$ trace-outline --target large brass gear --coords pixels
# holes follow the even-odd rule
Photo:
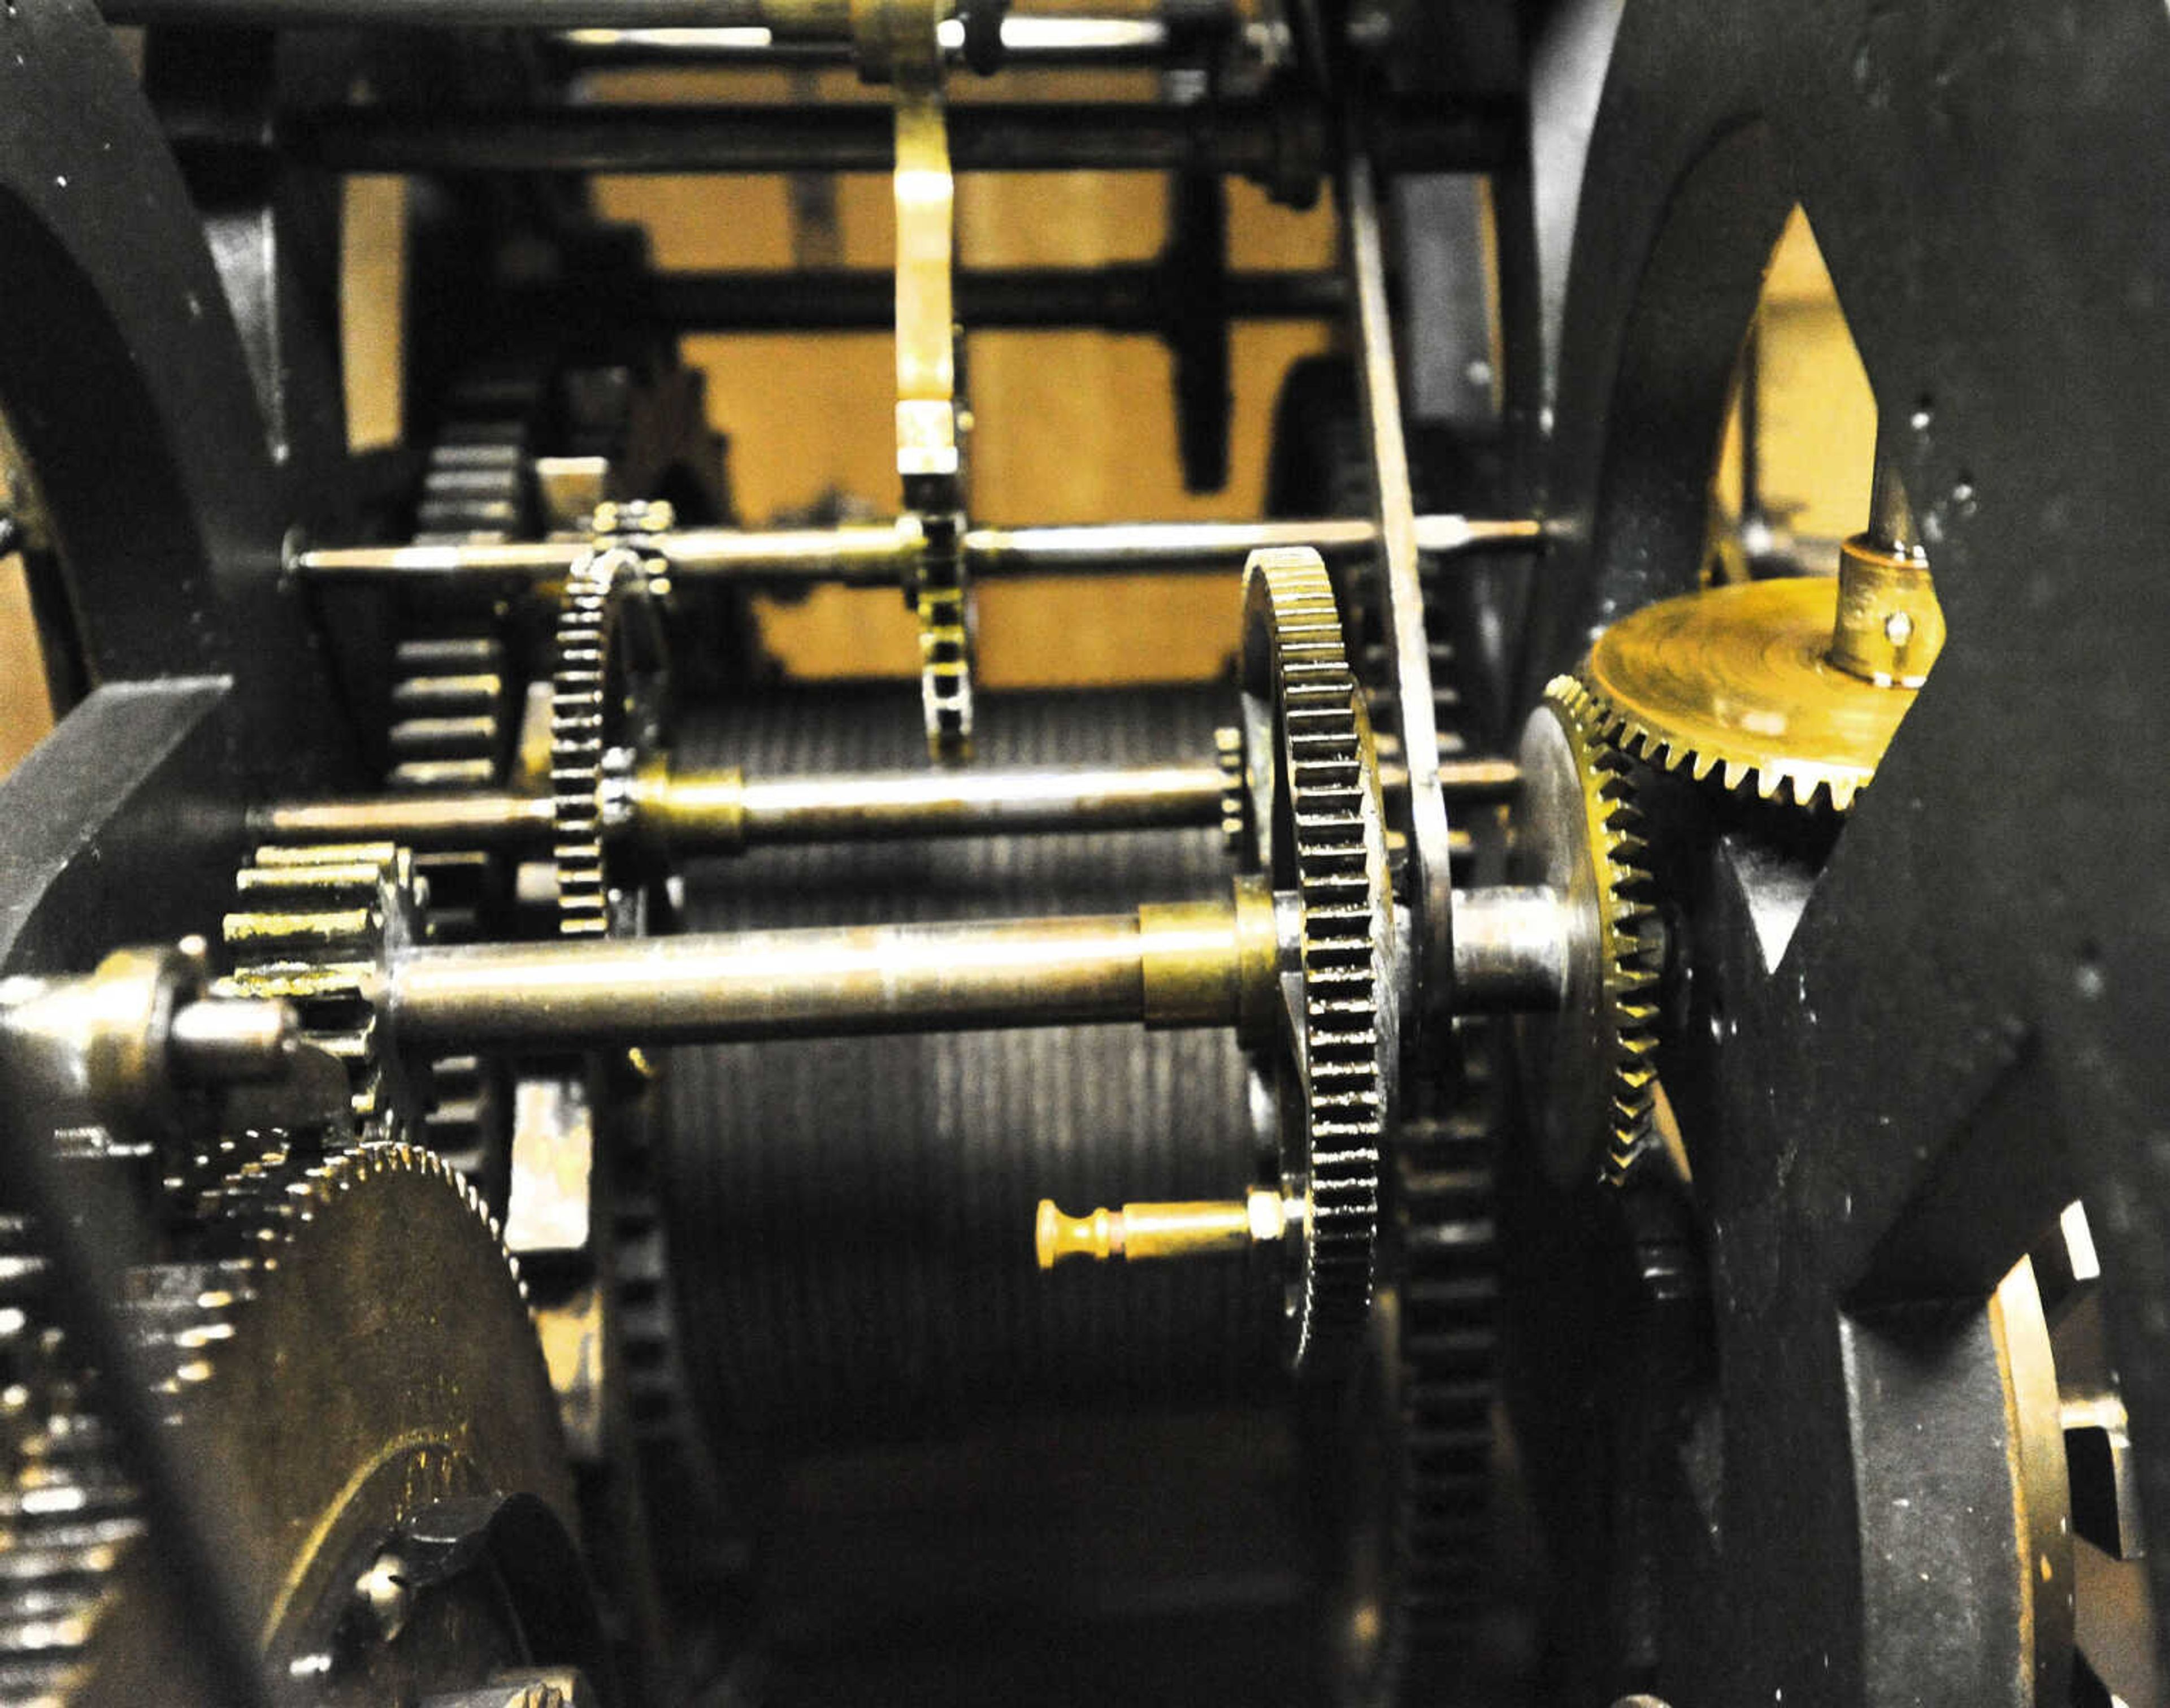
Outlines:
[[[243,1611],[261,1633],[270,1674],[302,1679],[325,1701],[410,1700],[411,1690],[485,1682],[492,1668],[522,1660],[516,1633],[483,1630],[467,1617],[402,1644],[361,1650],[341,1639],[358,1578],[388,1537],[435,1503],[512,1493],[539,1501],[569,1534],[575,1513],[553,1401],[516,1271],[473,1189],[428,1150],[377,1143],[317,1155],[275,1148],[177,1211],[186,1234],[184,1255],[131,1273],[125,1308],[132,1331],[168,1370],[172,1424],[236,1471],[221,1491],[259,1549],[230,1562]],[[96,1385],[41,1321],[43,1269],[25,1242],[8,1252],[8,1298],[27,1328],[6,1338],[18,1384],[8,1416],[10,1477],[0,1509],[0,1700],[15,1706],[156,1701],[179,1665],[139,1538],[142,1519],[99,1420]]]
[[[1604,1175],[1617,1181],[1650,1143],[1656,1081],[1658,944],[1628,757],[1606,739],[1612,715],[1581,683],[1563,676],[1553,681],[1525,727],[1519,757],[1525,800],[1508,866],[1510,881],[1552,889],[1569,911],[1567,983],[1559,1011],[1517,1017],[1517,1044],[1547,1170],[1563,1186]]]
[[[1300,1213],[1300,1271],[1291,1288],[1292,1360],[1299,1366],[1354,1349],[1366,1331],[1381,1211],[1381,1181],[1398,1055],[1391,972],[1394,912],[1377,763],[1364,701],[1348,660],[1333,586],[1316,552],[1258,552],[1246,571],[1243,680],[1253,827],[1273,890],[1296,898],[1301,919],[1300,969],[1285,985],[1291,1040],[1280,1093],[1284,1197]]]
[[[1915,688],[1904,681],[1877,682],[1841,668],[1830,656],[1841,583],[1828,577],[1799,577],[1723,586],[1648,605],[1611,624],[1598,637],[1580,675],[1603,737],[1650,765],[1807,807],[1823,800],[1842,813],[1873,778],[1889,742],[1915,699]]]

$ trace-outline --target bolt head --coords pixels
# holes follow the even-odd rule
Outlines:
[[[414,1591],[405,1572],[404,1563],[397,1554],[388,1551],[380,1555],[355,1582],[355,1598],[368,1614],[382,1641],[388,1642],[397,1638],[412,1609]]]

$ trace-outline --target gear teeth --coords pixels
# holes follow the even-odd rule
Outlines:
[[[131,1490],[115,1476],[97,1420],[84,1406],[83,1382],[47,1306],[48,1270],[25,1218],[0,1216],[0,1367],[5,1369],[6,1395],[0,1405],[0,1436],[8,1453],[8,1479],[0,1486],[0,1701],[41,1704],[63,1702],[77,1681],[111,1571],[141,1528]]]
[[[1376,768],[1357,680],[1349,664],[1335,595],[1321,562],[1312,554],[1255,560],[1250,573],[1264,581],[1272,644],[1275,704],[1287,790],[1275,831],[1289,834],[1301,916],[1300,951],[1305,1020],[1301,1070],[1310,1230],[1295,1322],[1296,1363],[1360,1337],[1370,1307],[1381,1202],[1392,1041],[1382,1021],[1392,901]],[[1233,792],[1239,810],[1248,810],[1238,769]],[[1221,745],[1224,779],[1230,777],[1229,744]]]
[[[1375,1692],[1361,1699],[1382,1704],[1428,1701],[1466,1661],[1471,1625],[1485,1605],[1499,1289],[1494,1173],[1496,1122],[1482,1077],[1467,1080],[1450,1112],[1405,1121],[1397,1138],[1394,1162],[1401,1263],[1393,1312],[1398,1403],[1388,1441],[1393,1502],[1384,1528],[1389,1577],[1382,1604],[1387,1620]]]
[[[492,600],[400,640],[394,651],[387,786],[399,793],[491,789],[504,781],[516,695],[495,602]],[[418,508],[416,542],[494,543],[534,535],[537,524],[528,476],[533,451],[530,426],[541,406],[542,383],[534,375],[472,376],[451,397],[453,417],[432,447]],[[502,881],[500,856],[482,849],[436,851],[415,856],[415,871],[427,886],[430,933],[436,940],[467,940],[475,937]],[[483,1100],[432,1099],[430,1139],[462,1156],[480,1157],[493,1112]],[[455,1132],[452,1111],[462,1106],[478,1118]]]
[[[647,564],[636,552],[621,546],[605,546],[588,554],[569,572],[556,624],[551,693],[550,782],[553,803],[553,847],[559,935],[573,938],[607,936],[612,929],[611,871],[607,850],[607,774],[613,749],[630,744],[631,736],[615,726],[627,709],[626,625],[632,604],[649,598],[652,580]]]
[[[487,597],[449,612],[432,607],[425,632],[401,639],[393,657],[388,787],[400,792],[489,789],[502,783],[516,704],[497,599]],[[548,381],[543,370],[524,366],[473,371],[455,383],[446,399],[446,418],[430,450],[415,515],[414,543],[490,543],[535,536],[540,525],[532,482],[533,425],[542,414]],[[430,881],[432,934],[446,941],[471,937],[496,885],[496,859],[478,849],[418,855],[416,870]]]
[[[969,589],[928,581],[918,586],[915,600],[922,659],[922,703],[931,757],[939,763],[958,763],[970,758],[973,724],[972,658],[974,647]]]
[[[391,953],[422,936],[428,891],[407,851],[388,843],[260,847],[235,877],[237,908],[222,921],[222,936],[237,964],[223,987],[242,994],[289,999],[299,1009],[303,1038],[346,1064],[352,1077],[352,1106],[358,1134],[374,1140],[404,1137],[411,1114],[398,1064],[379,1046],[382,967]]]
[[[1645,731],[1638,749],[1638,731],[1576,677],[1562,675],[1548,684],[1542,697],[1560,719],[1583,784],[1589,847],[1597,870],[1602,964],[1601,1016],[1611,1079],[1604,1175],[1615,1185],[1624,1181],[1632,1165],[1649,1148],[1655,1101],[1658,1007],[1647,999],[1660,977],[1651,933],[1655,917],[1647,898],[1654,883],[1644,863],[1648,851],[1626,755],[1635,752],[1649,760],[1654,750]]]
[[[393,763],[387,781],[393,790],[484,789],[496,782],[508,701],[503,645],[494,635],[409,639],[395,648],[391,705],[394,718],[388,738]]]
[[[1703,751],[1620,709],[1584,677],[1561,677],[1555,683],[1572,682],[1598,739],[1618,753],[1664,772],[1686,775],[1699,784],[1715,782],[1729,794],[1752,791],[1763,801],[1813,810],[1821,804],[1841,816],[1850,811],[1866,779],[1847,770],[1749,758]]]
[[[78,1699],[91,1670],[92,1646],[123,1582],[120,1574],[144,1524],[140,1502],[99,1415],[96,1387],[52,1321],[47,1271],[26,1218],[0,1214],[0,1366],[7,1374],[0,1427],[9,1461],[0,1485],[0,1702],[10,1708],[60,1708]],[[493,1240],[496,1235],[473,1191],[430,1151],[382,1141],[353,1147],[329,1156],[273,1151],[254,1159],[196,1196],[191,1209],[200,1256],[143,1266],[130,1273],[120,1308],[130,1336],[152,1357],[155,1392],[165,1398],[169,1425],[185,1427],[192,1394],[213,1378],[227,1349],[245,1333],[259,1277],[281,1262],[333,1197],[375,1177],[404,1171],[446,1181]]]

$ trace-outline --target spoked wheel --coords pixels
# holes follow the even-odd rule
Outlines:
[[[1653,599],[1692,588],[1730,369],[1787,209],[1802,204],[1836,281],[1935,571],[1951,639],[1868,787],[1843,820],[1782,814],[1676,779],[1649,779],[1655,872],[1671,944],[1660,1069],[1686,1164],[1613,1187],[1522,1181],[1510,1196],[1521,1428],[1561,1566],[1552,1662],[1562,1702],[1648,1691],[1675,1707],[1756,1703],[2055,1704],[2106,1700],[2073,1639],[2068,1493],[2057,1390],[2076,1370],[2049,1335],[2076,1234],[2099,1248],[2098,1309],[2130,1425],[2141,1514],[2170,1534],[2170,1209],[2162,956],[2170,940],[2164,791],[2128,768],[2149,768],[2170,605],[2158,574],[2170,495],[2153,468],[2166,436],[2170,231],[2134,211],[2162,206],[2170,148],[2156,116],[2170,64],[2170,19],[2151,4],[2111,4],[2067,34],[2025,5],[1727,8],[1640,0],[1621,19],[1579,197],[1547,447],[1553,605],[1526,687],[1574,666],[1595,629]]]

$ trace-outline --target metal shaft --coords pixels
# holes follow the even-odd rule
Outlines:
[[[1507,803],[1517,799],[1521,785],[1520,767],[1512,760],[1493,758],[1446,758],[1442,742],[1442,755],[1437,768],[1437,780],[1445,800],[1456,806],[1485,806]],[[1408,768],[1397,761],[1390,763],[1382,758],[1380,768],[1382,787],[1389,795],[1408,786]],[[1456,853],[1465,852],[1462,842],[1452,842]]]
[[[1330,560],[1362,556],[1377,549],[1378,529],[1368,520],[1316,519],[1266,522],[1141,522],[967,531],[962,546],[969,572],[982,581],[1053,575],[1203,572],[1239,569],[1254,550],[1309,545]],[[643,542],[678,578],[767,583],[895,586],[917,553],[917,537],[909,527],[874,524],[804,530],[689,529],[657,535]],[[513,543],[326,548],[301,551],[289,563],[294,574],[312,579],[548,580],[561,578],[587,549],[580,542],[548,541]],[[1539,539],[1535,521],[1475,519],[1437,513],[1414,519],[1418,549],[1439,557],[1527,547]]]
[[[747,778],[734,768],[676,774],[655,764],[634,779],[625,795],[632,832],[677,854],[735,852],[746,848],[982,835],[1061,833],[1212,827],[1223,820],[1225,779],[1217,763],[1135,767],[966,768]],[[418,793],[277,803],[250,811],[250,835],[275,843],[393,843],[418,851],[536,846],[548,840],[555,822],[549,795],[505,792]],[[1511,761],[1442,760],[1438,778],[1447,799],[1478,806],[1512,799],[1520,775]],[[1389,790],[1407,786],[1405,768],[1382,765],[1381,779]]]
[[[402,1045],[510,1046],[537,1050],[1131,1022],[1156,1026],[1234,1026],[1251,1038],[1263,1035],[1277,999],[1280,949],[1272,897],[1258,880],[1241,881],[1228,900],[1141,907],[1135,913],[962,924],[815,929],[648,939],[411,949],[387,969],[386,1006]],[[1537,888],[1457,891],[1457,1005],[1469,1009],[1553,1009],[1561,1000],[1569,924],[1557,893]]]
[[[1221,822],[1225,783],[1216,765],[1171,766],[1084,770],[975,771],[965,769],[747,779],[741,790],[743,838],[746,844],[847,842],[930,835],[963,835],[1210,826]]]
[[[890,172],[895,165],[893,123],[887,107],[865,102],[815,105],[671,106],[638,104],[464,110],[361,105],[298,114],[285,128],[296,153],[313,163],[348,172],[607,172],[623,174]],[[948,115],[954,171],[1096,170],[1215,172],[1282,183],[1307,161],[1323,166],[1326,151],[1315,126],[1257,102],[1173,106],[1149,103],[960,104]],[[1508,163],[1518,144],[1515,127],[1503,114],[1430,105],[1378,112],[1376,158],[1389,170],[1478,170]]]
[[[913,838],[1206,827],[1221,822],[1224,780],[1216,764],[1148,767],[925,770],[748,779],[731,769],[674,774],[658,766],[634,779],[627,793],[634,832],[677,853],[734,852],[748,846],[859,842]],[[250,832],[269,841],[393,843],[420,850],[533,844],[548,839],[554,824],[549,796],[507,793],[413,794],[272,805],[250,813]]]
[[[879,331],[894,324],[894,280],[888,270],[869,269],[778,269],[655,274],[600,290],[587,282],[515,291],[505,310],[511,319],[656,325],[686,333]],[[1084,267],[959,270],[954,278],[957,319],[969,330],[1088,327],[1117,332],[1166,334],[1181,313],[1184,281],[1159,263]],[[1245,320],[1323,319],[1340,313],[1345,294],[1339,276],[1324,271],[1264,270],[1232,272],[1224,282],[1221,304],[1229,318]]]
[[[250,835],[272,842],[341,843],[395,843],[419,852],[546,842],[555,823],[551,796],[510,793],[417,793],[277,805],[251,810],[248,820]]]
[[[285,1002],[239,998],[195,1000],[176,1009],[168,1026],[167,1051],[177,1075],[200,1083],[237,1083],[275,1079],[289,1070],[300,1037],[296,1012]]]
[[[1866,533],[1873,544],[1893,556],[1909,557],[1921,555],[1918,533],[1907,494],[1887,436],[1879,431],[1873,470],[1870,513]]]
[[[664,63],[762,62],[778,57],[849,60],[852,41],[849,6],[779,6],[772,0],[109,0],[102,8],[108,22],[124,24],[243,24],[262,28],[534,29],[555,31],[558,44],[582,58]],[[1025,64],[1154,63],[1171,46],[1168,26],[1157,18],[1005,15],[999,26],[1003,59]],[[940,27],[943,46],[954,54],[965,46],[963,21],[950,19]]]
[[[111,24],[241,24],[265,28],[464,28],[569,29],[654,26],[693,26],[767,29],[769,21],[762,0],[107,0],[100,9]]]
[[[842,42],[795,39],[762,24],[703,28],[593,28],[566,29],[556,38],[557,45],[583,62],[636,66],[730,65],[849,62],[848,46]],[[1159,62],[1171,48],[1171,32],[1166,20],[1149,16],[1028,15],[1011,13],[1000,20],[1002,67],[1150,66]],[[942,46],[953,55],[964,46],[962,21],[952,19],[941,25]]]
[[[1573,918],[1560,891],[1546,887],[1501,886],[1453,891],[1453,1003],[1457,1012],[1544,1012],[1558,1009],[1566,993]]]
[[[387,972],[387,1009],[402,1043],[499,1045],[546,1049],[1126,1022],[1171,1026],[1256,1025],[1272,999],[1277,957],[1271,899],[1240,886],[1232,901],[1141,908],[1136,913],[961,924],[907,925],[416,950],[396,960]]]

